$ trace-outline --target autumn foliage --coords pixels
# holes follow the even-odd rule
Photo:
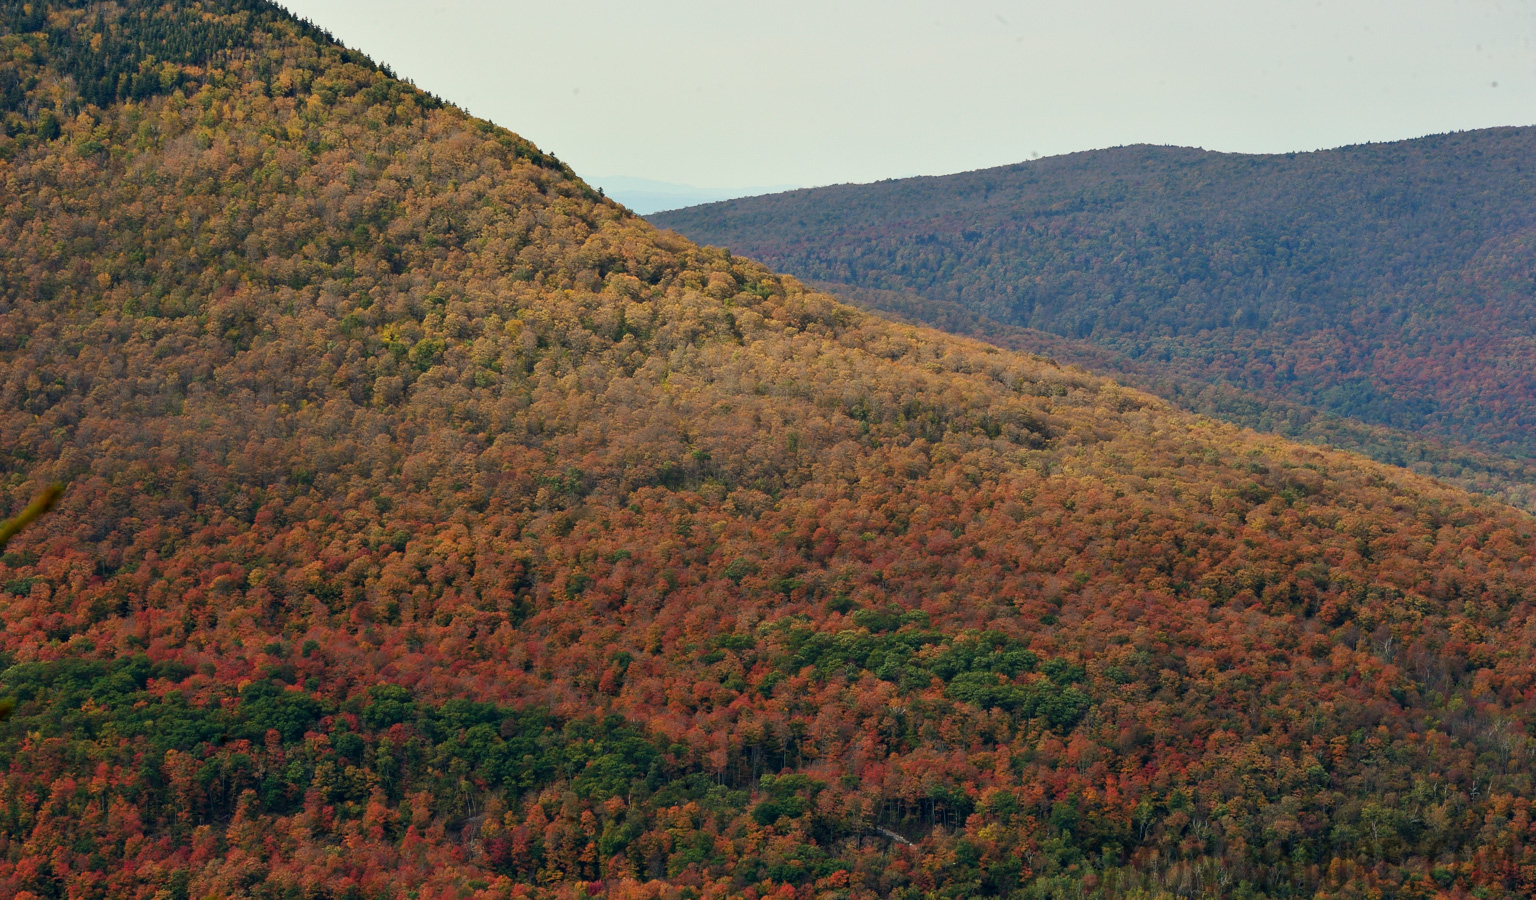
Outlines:
[[[1409,473],[1211,423],[1081,370],[869,316],[744,259],[647,226],[518,137],[442,105],[268,7],[228,2],[165,7],[130,2],[81,10],[59,3],[0,39],[22,96],[0,174],[0,460],[9,514],[48,482],[71,485],[55,510],[13,540],[0,560],[0,690],[18,703],[0,732],[0,893],[20,897],[1339,897],[1526,896],[1533,890],[1533,521],[1523,513]],[[51,54],[57,41],[88,72],[96,33],[170,34],[189,16],[227,39],[146,92],[87,98]]]

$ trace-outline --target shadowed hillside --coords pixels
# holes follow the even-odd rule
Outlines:
[[[1501,128],[1310,153],[1258,156],[1141,146],[1082,153],[960,175],[831,187],[720,203],[656,215],[652,220],[704,243],[720,245],[800,276],[952,302],[995,321],[1087,341],[1171,376],[1227,386],[1364,422],[1466,443],[1516,458],[1536,455],[1536,254],[1536,128]]]
[[[1230,897],[1528,895],[1531,890],[1533,520],[1513,509],[1401,470],[1195,419],[1146,394],[1028,355],[876,318],[742,258],[654,230],[517,136],[443,105],[266,6],[228,2],[168,5],[3,5],[7,120],[0,184],[0,467],[7,516],[55,480],[68,492],[0,555],[0,693],[17,704],[0,736],[0,894],[19,897]]]

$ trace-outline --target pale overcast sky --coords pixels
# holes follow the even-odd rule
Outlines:
[[[1536,0],[1016,0],[924,2],[917,0],[627,0],[287,0],[291,9],[439,96],[525,136],[588,176],[625,176],[704,186],[812,185],[962,171],[1085,149],[1144,142],[1246,152],[1304,150],[1497,125],[1536,124]]]

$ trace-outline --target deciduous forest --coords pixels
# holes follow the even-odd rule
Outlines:
[[[68,488],[0,554],[0,694],[16,704],[0,728],[0,894],[22,898],[790,898],[1526,897],[1536,888],[1532,699],[1536,694],[1536,520],[1509,506],[1406,470],[1198,418],[1156,397],[1048,359],[873,316],[743,257],[655,229],[523,139],[431,97],[275,7],[253,0],[4,3],[0,3],[4,137],[0,159],[0,516],[12,516],[53,482]]]

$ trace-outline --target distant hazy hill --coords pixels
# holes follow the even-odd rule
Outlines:
[[[1149,395],[1037,357],[874,317],[742,257],[654,229],[518,136],[444,105],[263,2],[0,3],[0,517],[55,480],[70,484],[58,506],[0,553],[0,736],[0,898],[374,898],[1070,898],[1529,897],[1535,889],[1533,711],[1536,695],[1536,520],[1416,474],[1195,418]]]
[[[738,188],[701,188],[690,185],[624,176],[599,176],[590,179],[591,183],[602,188],[608,195],[641,215],[744,196],[759,195],[794,189],[794,185]]]
[[[959,175],[823,188],[721,203],[655,216],[656,223],[802,276],[951,302],[1000,322],[1082,339],[1177,375],[1230,385],[1360,420],[1470,442],[1514,455],[1536,454],[1536,128],[1504,128],[1312,153],[1253,156],[1142,146],[1077,154]]]

